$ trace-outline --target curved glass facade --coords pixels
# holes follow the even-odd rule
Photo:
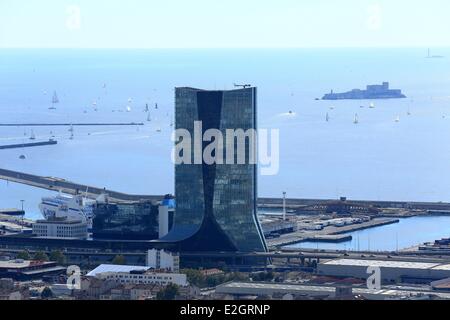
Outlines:
[[[142,201],[144,202],[122,203],[97,203],[94,208],[93,231],[93,239],[99,239],[122,240],[151,240],[158,239],[158,233],[159,229],[158,220],[158,206],[150,201]]]
[[[249,151],[256,146],[251,145],[249,140],[245,140],[246,158],[245,164],[206,164],[203,160],[201,164],[176,164],[175,169],[175,188],[176,206],[174,228],[162,241],[183,241],[179,244],[183,250],[196,251],[238,251],[242,252],[267,251],[265,240],[256,213],[257,185],[257,165],[249,161]],[[176,88],[175,94],[176,108],[176,129],[186,129],[191,135],[193,142],[195,138],[194,121],[202,121],[202,136],[208,129],[218,129],[226,138],[226,130],[249,129],[256,129],[256,88],[249,88],[227,91],[208,91],[191,88]],[[191,150],[191,159],[195,158],[195,145],[194,141]],[[201,153],[209,143],[203,142],[201,146]],[[237,156],[237,145],[235,144],[235,160]]]

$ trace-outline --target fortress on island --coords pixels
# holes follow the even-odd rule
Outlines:
[[[397,89],[389,89],[389,82],[383,82],[382,85],[367,85],[366,90],[354,89],[348,92],[340,93],[334,93],[333,90],[328,94],[324,95],[323,100],[351,100],[374,99],[395,99],[406,98],[402,91]]]

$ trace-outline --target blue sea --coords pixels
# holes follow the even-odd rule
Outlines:
[[[53,176],[128,193],[159,194],[174,193],[174,171],[171,158],[170,123],[174,115],[174,86],[188,86],[209,89],[233,89],[233,83],[249,83],[258,87],[258,114],[259,128],[280,128],[280,170],[277,175],[259,177],[259,196],[279,196],[286,190],[288,197],[315,198],[334,198],[345,196],[351,199],[384,200],[450,201],[450,65],[450,49],[440,49],[438,53],[447,57],[442,59],[425,59],[426,49],[297,49],[275,50],[264,49],[132,50],[24,50],[8,49],[0,50],[0,123],[47,122],[145,122],[144,127],[75,127],[72,141],[67,127],[0,127],[0,144],[12,144],[28,140],[33,131],[39,141],[54,135],[59,145],[26,149],[0,150],[0,167],[47,176]],[[339,92],[357,88],[363,89],[368,84],[379,84],[388,80],[393,88],[401,89],[409,98],[398,100],[355,101],[315,101],[331,90]],[[38,204],[41,197],[52,192],[0,181],[0,208],[20,206],[20,200],[24,199],[28,218],[39,218]],[[49,110],[54,90],[60,101],[56,110]],[[152,121],[147,123],[144,108],[147,103],[150,107]],[[367,108],[371,101],[375,103],[376,109]],[[359,124],[352,123],[358,113]],[[291,110],[295,115],[285,115]],[[23,153],[25,160],[18,159]]]

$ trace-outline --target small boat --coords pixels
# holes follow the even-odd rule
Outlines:
[[[147,118],[147,121],[150,122],[151,120],[151,115],[149,111]]]
[[[354,124],[358,124],[359,123],[358,114],[355,114],[354,120]]]
[[[376,108],[375,107],[374,103],[370,103],[369,108],[374,109],[372,108]]]
[[[158,103],[155,103],[155,109],[158,109]]]
[[[126,107],[126,112],[131,112],[131,107],[129,106]]]
[[[34,135],[34,131],[31,131],[30,140],[35,140],[36,138],[35,133]]]
[[[334,106],[330,106],[330,110],[334,110],[336,108]]]
[[[52,98],[52,106],[48,108],[51,110],[55,110],[56,108],[55,104],[58,104],[59,102],[59,100],[56,92],[55,90]]]
[[[329,115],[327,112],[326,117],[326,121],[329,122]]]
[[[397,116],[397,119],[396,117],[395,122],[398,122],[396,123],[400,122],[400,116]]]
[[[20,155],[19,159],[23,160],[26,159],[25,155]]]

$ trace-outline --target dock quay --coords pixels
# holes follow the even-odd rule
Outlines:
[[[340,227],[330,226],[318,231],[307,231],[303,230],[288,234],[282,235],[281,237],[267,240],[268,247],[280,247],[308,241],[319,242],[330,242],[337,243],[352,240],[352,237],[347,234],[355,231],[387,225],[397,223],[401,220],[397,219],[390,219],[382,218],[380,219],[375,219],[360,224],[356,224]]]
[[[0,209],[0,218],[2,215],[9,216],[24,216],[25,214],[24,210],[13,208],[8,208],[6,209]]]
[[[380,219],[376,219],[360,224],[346,226],[340,227],[332,227],[332,228],[336,229],[329,234],[336,235],[352,232],[371,228],[383,226],[398,223],[401,221],[398,219],[382,218]]]
[[[355,206],[383,208],[396,209],[419,210],[450,211],[450,203],[442,202],[424,202],[402,201],[388,201],[366,200],[351,200],[351,204]],[[307,209],[311,211],[322,210],[328,206],[336,203],[336,199],[306,199],[286,198],[286,209],[296,211],[304,209]],[[260,197],[258,200],[258,207],[270,210],[281,210],[283,206],[283,198],[276,198]]]
[[[54,126],[142,126],[145,124],[141,122],[138,123],[134,122],[130,122],[128,123],[0,123],[0,127],[38,127],[43,126],[41,127]]]
[[[305,241],[310,242],[331,242],[335,243],[344,242],[352,240],[352,236],[348,235],[339,234],[333,235],[332,234],[328,235],[322,235],[318,234],[320,235],[316,235],[309,237],[305,238],[304,242]]]
[[[73,195],[83,192],[89,198],[95,199],[102,194],[107,193],[111,200],[120,202],[145,200],[158,201],[163,199],[165,195],[134,195],[69,181],[62,178],[36,175],[0,168],[0,180],[3,180],[48,190],[59,191]],[[355,200],[351,200],[352,203],[362,206],[375,206],[379,208],[404,209],[407,210],[423,210],[427,214],[450,213],[450,203],[438,202],[411,202],[389,201]],[[286,209],[295,211],[299,209],[307,207],[314,208],[314,212],[323,212],[325,207],[332,203],[336,203],[336,200],[316,199],[300,199],[288,198],[286,201]],[[282,210],[283,202],[283,198],[274,198],[260,197],[257,201],[258,209],[272,210]],[[389,217],[386,215],[376,215],[380,217]],[[291,214],[298,214],[302,212],[295,212]],[[404,215],[405,217],[414,215]]]
[[[34,187],[55,191],[60,191],[67,194],[76,195],[81,193],[85,194],[87,198],[95,199],[102,194],[107,194],[109,199],[114,202],[119,202],[140,201],[144,200],[153,201],[161,201],[165,196],[139,195],[132,195],[105,189],[107,188],[100,188],[81,184],[54,177],[46,177],[18,172],[4,169],[0,169],[0,180],[4,180],[11,182],[28,185]]]
[[[25,143],[6,145],[0,145],[0,150],[3,149],[9,149],[22,148],[35,147],[51,145],[56,145],[58,141],[54,140],[47,140],[49,141],[35,142],[29,143]]]

